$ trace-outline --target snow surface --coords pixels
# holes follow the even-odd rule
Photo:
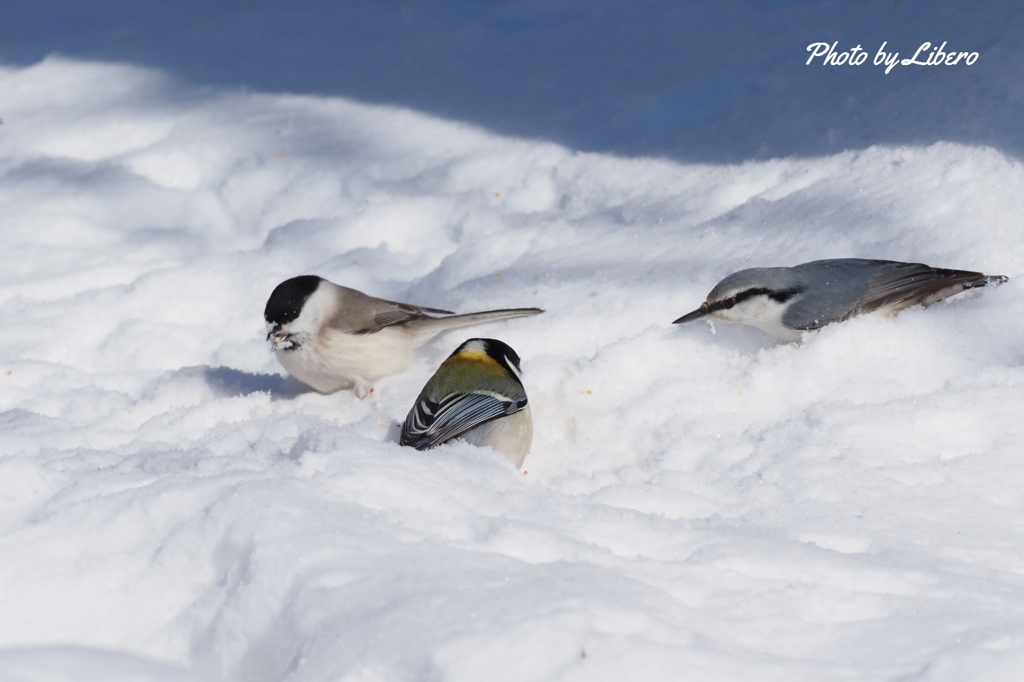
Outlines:
[[[713,164],[587,153],[549,142],[504,137],[477,126],[339,97],[251,92],[190,84],[161,70],[54,56],[29,66],[0,66],[0,315],[6,324],[0,351],[0,680],[383,680],[1018,680],[1024,667],[1024,424],[1020,401],[1024,390],[1024,170],[1011,152],[977,144],[877,145],[832,154]],[[311,393],[287,378],[268,350],[260,312],[275,283],[313,272],[376,295],[459,311],[536,304],[545,315],[441,335],[407,374],[383,380],[369,399]],[[869,316],[827,328],[802,344],[784,345],[746,327],[668,324],[695,307],[721,277],[739,268],[848,256],[907,260],[1011,276],[1009,283],[890,319]],[[521,473],[496,453],[456,443],[423,454],[397,445],[398,424],[436,365],[468,335],[496,335],[519,351],[535,420],[535,445]]]

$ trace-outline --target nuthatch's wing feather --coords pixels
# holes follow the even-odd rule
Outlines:
[[[400,441],[403,446],[412,446],[420,450],[428,449],[452,439],[481,424],[497,418],[513,414],[525,408],[528,403],[524,396],[521,400],[502,399],[490,394],[471,393],[450,394],[438,402],[422,397],[410,412],[403,426]]]
[[[433,319],[427,313],[450,315],[451,311],[424,307],[390,301],[370,296],[356,290],[335,285],[338,299],[338,311],[326,322],[329,327],[351,334],[366,334],[376,332],[387,326],[406,323],[420,319]]]
[[[919,304],[928,305],[968,288],[984,285],[999,278],[989,278],[981,273],[937,268],[922,264],[862,259],[837,259],[808,263],[792,269],[803,285],[803,293],[786,311],[782,322],[794,329],[816,329],[830,323],[844,320],[856,315],[887,308],[894,312],[911,305]]]

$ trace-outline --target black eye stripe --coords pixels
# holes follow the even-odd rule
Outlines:
[[[753,288],[742,291],[730,297],[708,304],[708,313],[720,310],[733,308],[736,305],[757,296],[762,295],[766,296],[779,303],[784,303],[800,293],[804,290],[798,287],[781,290],[773,290],[761,287],[762,288]]]

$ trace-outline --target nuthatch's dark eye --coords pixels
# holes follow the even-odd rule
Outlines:
[[[726,309],[731,309],[735,304],[736,303],[735,298],[728,298],[730,299],[726,299],[723,303],[723,307]]]

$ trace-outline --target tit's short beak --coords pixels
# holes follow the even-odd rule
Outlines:
[[[272,350],[277,350],[278,346],[290,339],[290,332],[283,331],[278,328],[268,332],[267,339],[272,345]]]
[[[673,324],[685,323],[705,317],[708,313],[708,307],[706,303],[701,305],[701,307],[675,320]]]

